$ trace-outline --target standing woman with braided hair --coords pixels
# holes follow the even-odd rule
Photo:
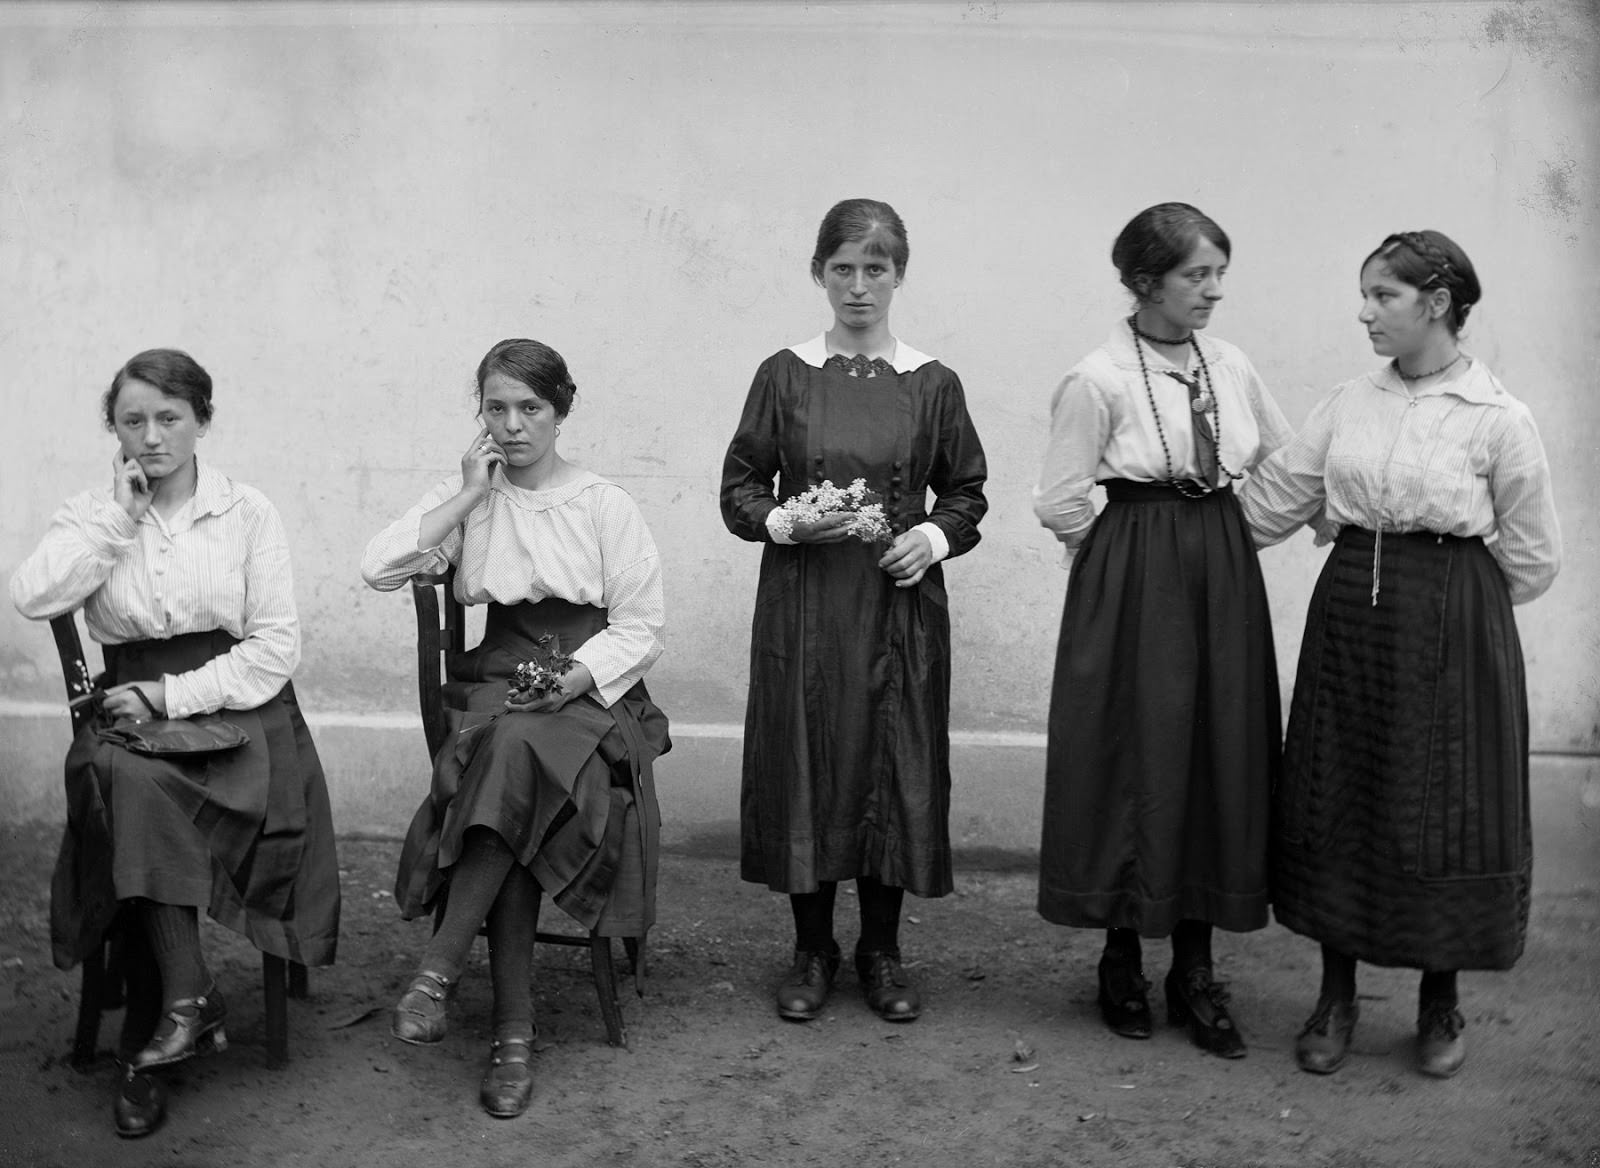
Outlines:
[[[1274,907],[1281,924],[1322,943],[1323,969],[1319,1002],[1296,1043],[1300,1068],[1327,1075],[1344,1063],[1357,1017],[1356,962],[1419,969],[1418,1054],[1422,1073],[1448,1078],[1466,1058],[1455,976],[1460,969],[1508,969],[1524,949],[1531,872],[1527,709],[1523,660],[1512,608],[1546,592],[1559,568],[1560,540],[1547,463],[1531,414],[1481,362],[1460,350],[1459,333],[1481,291],[1471,261],[1450,238],[1431,230],[1390,235],[1361,265],[1361,320],[1384,366],[1337,387],[1313,412],[1297,439],[1266,462],[1243,492],[1243,508],[1260,545],[1275,544],[1306,523],[1333,546],[1311,599],[1291,709],[1283,780],[1274,803]]]
[[[1152,1033],[1140,938],[1172,937],[1172,965],[1164,986],[1170,1022],[1186,1025],[1196,1046],[1225,1058],[1247,1053],[1212,970],[1212,930],[1259,930],[1268,920],[1267,852],[1270,793],[1279,761],[1281,726],[1272,634],[1263,581],[1231,484],[1290,436],[1290,428],[1247,357],[1231,344],[1205,335],[1231,255],[1230,239],[1214,221],[1187,203],[1164,203],[1142,211],[1119,233],[1110,257],[1137,304],[1103,344],[1072,368],[1053,394],[1050,441],[1035,498],[1035,512],[1074,558],[1063,614],[1051,697],[1038,908],[1052,923],[1107,931],[1098,970],[1100,1011],[1114,1033],[1142,1040]],[[1108,503],[1097,516],[1089,492],[1099,482]]]

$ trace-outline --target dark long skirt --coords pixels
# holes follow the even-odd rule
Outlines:
[[[1074,562],[1066,596],[1051,697],[1038,911],[1053,923],[1084,927],[1125,927],[1152,937],[1167,936],[1181,919],[1201,920],[1238,932],[1267,924],[1270,797],[1280,762],[1279,698],[1270,618],[1257,557],[1233,492],[1227,489],[1190,500],[1164,484],[1108,482],[1108,501]]]
[[[586,694],[553,713],[504,712],[509,680],[520,663],[548,656],[536,641],[548,632],[560,639],[554,646],[569,654],[607,624],[604,609],[549,599],[538,604],[490,605],[483,643],[447,664],[453,681],[446,688],[446,715],[452,732],[435,759],[431,791],[414,816],[401,855],[394,893],[407,920],[430,911],[447,886],[469,828],[485,827],[498,834],[556,904],[584,926],[610,936],[643,936],[654,920],[656,854],[660,820],[653,782],[653,759],[670,749],[666,719],[639,682],[608,709]]]
[[[1311,602],[1291,709],[1284,780],[1276,799],[1274,915],[1288,928],[1373,964],[1434,970],[1510,968],[1522,953],[1528,915],[1532,856],[1528,785],[1528,721],[1523,658],[1505,578],[1481,540],[1422,533],[1382,535],[1377,605],[1373,605],[1373,532],[1346,527],[1328,558]]]
[[[53,958],[58,968],[69,969],[96,948],[120,901],[139,897],[166,904],[202,907],[215,921],[242,935],[261,951],[308,965],[329,965],[334,960],[340,910],[338,867],[326,783],[317,753],[290,684],[258,709],[223,711],[223,717],[245,730],[250,742],[232,751],[200,756],[148,757],[100,740],[92,727],[78,734],[65,760],[67,823],[52,883],[51,907]],[[237,640],[221,630],[105,647],[108,684],[150,680],[195,669],[232,648]]]
[[[741,877],[780,892],[813,893],[820,883],[866,876],[924,897],[944,897],[954,888],[948,823],[950,796],[948,725],[950,680],[948,599],[941,565],[931,567],[917,587],[902,589],[876,564],[884,549],[852,542],[765,547],[753,621],[741,796]]]

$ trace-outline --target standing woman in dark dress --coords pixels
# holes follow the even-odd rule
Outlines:
[[[1532,856],[1528,784],[1528,719],[1523,658],[1512,607],[1543,595],[1559,570],[1561,550],[1548,466],[1532,415],[1479,360],[1461,351],[1458,334],[1481,289],[1463,249],[1438,231],[1392,234],[1362,263],[1360,320],[1384,366],[1337,387],[1312,413],[1301,435],[1266,462],[1244,492],[1244,512],[1262,545],[1279,542],[1303,524],[1315,524],[1319,543],[1334,543],[1311,599],[1296,680],[1274,827],[1274,911],[1281,924],[1322,943],[1323,972],[1319,1002],[1296,1043],[1297,1061],[1307,1072],[1332,1073],[1345,1061],[1357,1016],[1356,961],[1419,969],[1419,1069],[1438,1078],[1455,1074],[1466,1058],[1455,976],[1460,969],[1507,970],[1522,953],[1528,916]]]
[[[818,1017],[841,960],[832,924],[837,882],[856,879],[862,924],[854,959],[870,1007],[888,1021],[911,1021],[922,1005],[901,964],[898,930],[903,893],[941,897],[953,888],[948,826],[949,613],[940,560],[972,550],[986,508],[984,455],[956,374],[893,337],[887,316],[909,256],[905,227],[890,205],[854,198],[834,205],[821,223],[811,269],[836,315],[827,333],[771,356],[758,368],[724,466],[720,506],[730,532],[764,546],[754,614],[741,798],[742,877],[790,896],[796,932],[794,964],[776,997],[779,1014],[795,1021]],[[880,494],[895,537],[887,548],[847,536],[848,515],[835,513],[786,525],[778,505],[826,479],[843,486],[859,477]]]
[[[1232,250],[1218,224],[1187,204],[1167,203],[1143,210],[1118,235],[1111,258],[1138,305],[1102,345],[1070,370],[1053,395],[1050,440],[1035,500],[1036,514],[1074,556],[1064,609],[1050,707],[1039,910],[1052,923],[1107,930],[1098,970],[1100,1010],[1114,1033],[1148,1039],[1151,1029],[1140,937],[1172,937],[1173,961],[1164,985],[1170,1022],[1187,1025],[1196,1046],[1227,1058],[1247,1052],[1212,971],[1211,930],[1251,931],[1266,925],[1269,793],[1277,772],[1281,731],[1272,630],[1258,561],[1230,484],[1290,436],[1290,427],[1243,352],[1200,331],[1209,324]],[[1096,482],[1105,485],[1108,503],[1097,517],[1089,496]]]
[[[111,483],[70,498],[9,582],[12,599],[24,616],[43,621],[82,608],[88,632],[105,650],[104,721],[124,724],[216,714],[245,732],[248,742],[220,753],[150,756],[103,739],[94,724],[79,732],[65,760],[67,823],[52,884],[51,923],[54,962],[67,970],[94,951],[120,912],[127,1001],[118,1053],[127,1068],[113,1109],[117,1134],[133,1138],[155,1131],[165,1113],[165,1088],[150,1072],[186,1060],[205,1047],[224,1047],[226,1007],[200,948],[199,909],[262,951],[310,966],[334,960],[340,908],[337,860],[324,773],[289,681],[302,652],[285,529],[269,499],[196,458],[196,447],[212,418],[212,379],[186,352],[159,348],[139,353],[118,370],[103,401],[104,423],[119,439]]]

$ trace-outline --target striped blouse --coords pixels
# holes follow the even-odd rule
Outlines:
[[[253,709],[278,694],[300,661],[301,644],[286,537],[277,509],[257,489],[234,482],[205,463],[198,463],[195,494],[169,519],[150,507],[137,523],[115,501],[110,487],[91,489],[71,499],[56,512],[41,543],[10,577],[10,594],[18,610],[27,618],[45,620],[82,608],[90,636],[100,644],[117,644],[222,629],[241,640],[231,651],[190,672],[163,677],[168,715],[176,719],[226,708]]]
[[[508,605],[554,598],[607,609],[609,626],[571,654],[593,674],[598,701],[609,707],[645,674],[663,650],[664,596],[658,551],[634,501],[622,488],[588,471],[566,484],[540,491],[525,490],[509,482],[497,466],[487,495],[438,547],[418,548],[421,517],[459,493],[463,481],[460,473],[447,478],[370,541],[362,561],[363,578],[380,592],[396,590],[417,574],[443,572],[448,564],[456,564],[455,595],[464,604],[496,603]]]
[[[1189,393],[1167,371],[1202,375],[1191,349],[1188,370],[1181,370],[1155,349],[1143,345],[1144,372],[1129,325],[1120,322],[1105,342],[1072,368],[1053,393],[1051,406],[1050,436],[1034,498],[1035,516],[1071,551],[1083,543],[1097,516],[1089,493],[1096,483],[1116,478],[1152,483],[1169,477],[1198,479],[1200,472]],[[1292,436],[1291,427],[1244,352],[1228,342],[1204,334],[1199,340],[1216,401],[1208,415],[1220,446],[1220,464],[1233,473],[1246,471]]]
[[[1531,413],[1477,360],[1469,358],[1460,371],[1427,389],[1409,389],[1390,365],[1338,386],[1315,408],[1297,438],[1265,462],[1240,492],[1241,504],[1259,547],[1280,542],[1305,523],[1317,530],[1317,544],[1329,543],[1345,525],[1394,533],[1424,531],[1483,539],[1505,575],[1513,603],[1524,603],[1545,593],[1560,568],[1561,542],[1547,460]]]

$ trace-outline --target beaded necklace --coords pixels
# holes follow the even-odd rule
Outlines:
[[[1163,424],[1153,394],[1141,343],[1145,336],[1136,324],[1136,316],[1130,316],[1127,322],[1133,334],[1143,383],[1163,452],[1167,482],[1185,497],[1193,499],[1201,498],[1220,488],[1176,478]],[[1191,345],[1199,363],[1204,392],[1191,401],[1191,410],[1198,414],[1211,409],[1216,412],[1212,436],[1212,446],[1219,472],[1230,481],[1241,479],[1243,474],[1230,471],[1223,463],[1220,450],[1222,434],[1220,404],[1216,397],[1208,365],[1195,335],[1191,333],[1187,341]]]

